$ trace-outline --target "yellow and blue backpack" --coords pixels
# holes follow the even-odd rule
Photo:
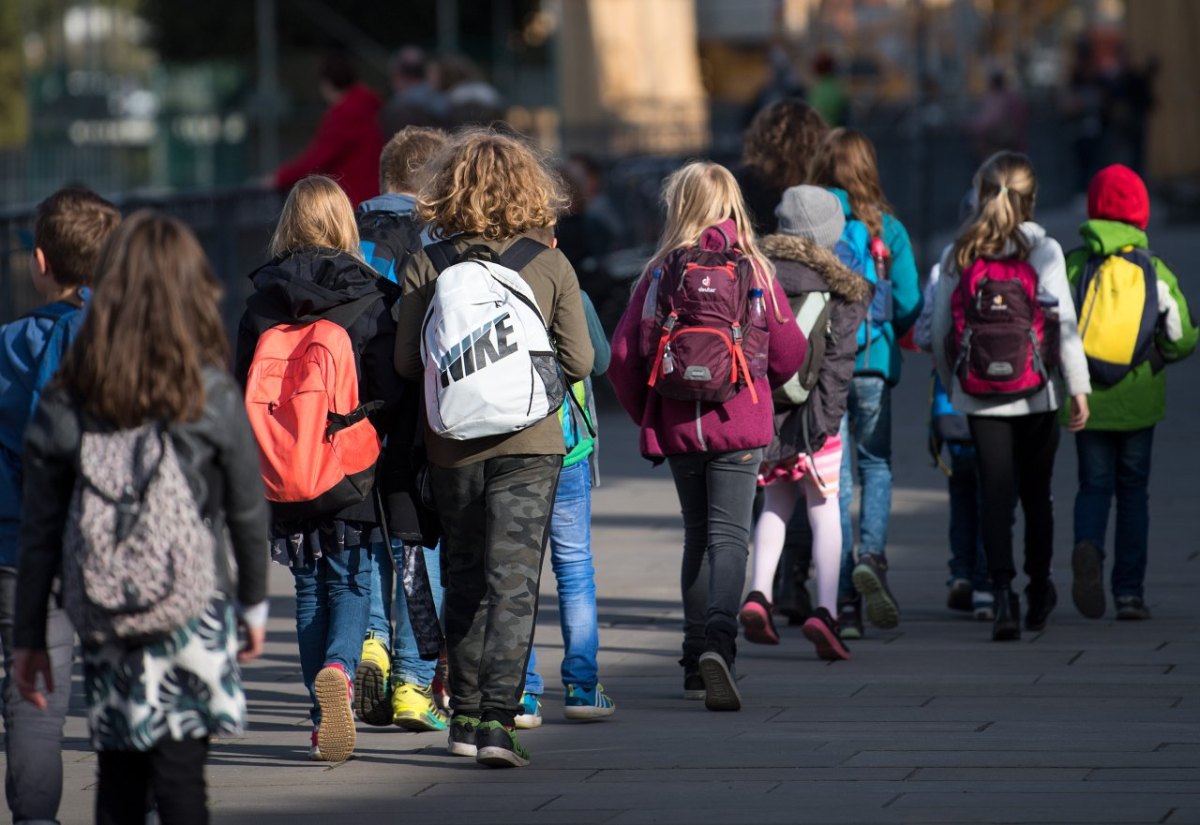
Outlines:
[[[1092,257],[1087,263],[1076,285],[1075,296],[1079,328],[1092,379],[1102,386],[1112,386],[1118,383],[1136,367],[1148,361],[1156,372],[1164,363],[1155,342],[1159,313],[1156,269],[1152,254],[1146,249],[1126,247],[1114,255]]]

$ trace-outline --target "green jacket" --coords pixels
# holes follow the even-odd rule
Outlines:
[[[1152,426],[1164,418],[1166,406],[1166,371],[1161,369],[1155,376],[1150,363],[1142,363],[1135,368],[1118,384],[1107,388],[1096,384],[1089,399],[1090,417],[1086,429],[1098,431],[1130,431]],[[1147,236],[1144,232],[1127,223],[1105,220],[1089,220],[1079,228],[1085,245],[1069,253],[1066,260],[1069,280],[1074,289],[1090,257],[1111,255],[1127,247],[1148,248]],[[1164,261],[1154,255],[1158,279],[1166,288],[1178,309],[1181,334],[1173,340],[1160,328],[1157,343],[1160,351],[1168,363],[1180,360],[1190,354],[1197,345],[1198,331],[1176,278]],[[1167,310],[1160,299],[1160,313]]]

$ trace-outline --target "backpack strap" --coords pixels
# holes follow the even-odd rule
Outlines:
[[[447,240],[424,247],[424,251],[438,274],[440,274],[458,261],[459,255],[453,241]]]
[[[518,273],[523,269],[539,255],[548,249],[546,245],[527,237],[518,238],[499,256],[499,264]]]

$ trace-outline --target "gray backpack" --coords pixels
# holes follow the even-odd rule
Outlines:
[[[169,635],[204,613],[215,592],[215,537],[201,515],[165,426],[151,424],[136,428],[109,432],[84,432],[81,441],[78,474],[64,533],[63,585],[65,609],[84,643],[143,644]]]

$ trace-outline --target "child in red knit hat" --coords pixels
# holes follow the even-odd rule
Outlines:
[[[1150,251],[1146,233],[1150,210],[1149,196],[1144,181],[1127,166],[1113,165],[1101,170],[1088,186],[1088,219],[1080,229],[1085,244],[1067,257],[1067,266],[1092,380],[1091,415],[1084,430],[1076,434],[1080,484],[1074,510],[1073,599],[1081,615],[1101,619],[1106,609],[1103,570],[1106,525],[1113,496],[1118,501],[1111,588],[1119,620],[1137,620],[1151,617],[1142,593],[1148,554],[1149,513],[1147,492],[1155,424],[1164,417],[1166,397],[1165,365],[1188,356],[1196,346],[1198,333],[1175,276],[1164,262]]]

